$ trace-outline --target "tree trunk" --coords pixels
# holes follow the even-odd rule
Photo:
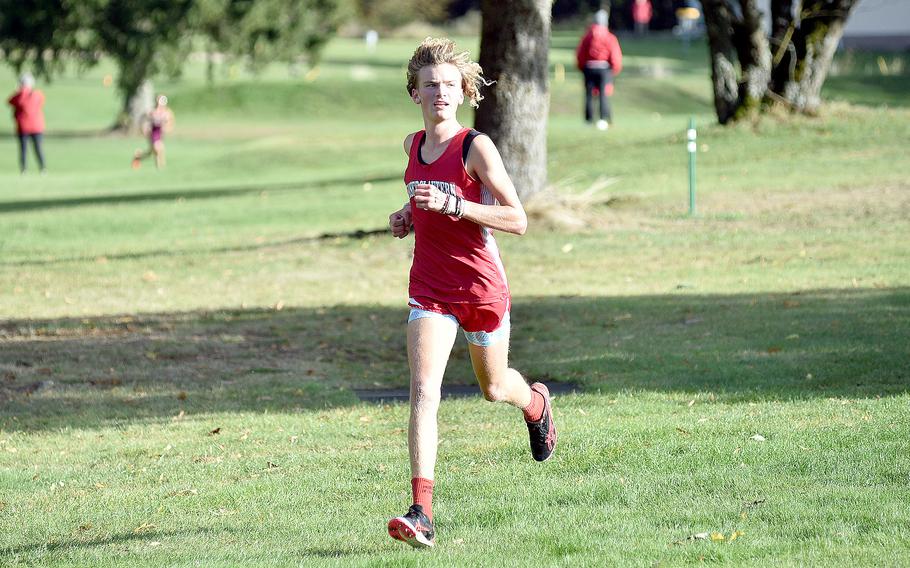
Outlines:
[[[733,42],[734,30],[733,20],[734,16],[726,0],[704,0],[704,13],[706,29],[711,57],[712,77],[715,110],[720,123],[725,124],[735,117],[739,101],[739,91],[736,64],[737,53]]]
[[[520,197],[524,199],[545,188],[547,180],[546,128],[549,103],[548,86],[548,60],[551,0],[482,0],[482,36],[479,62],[486,78],[496,82],[482,91],[485,97],[475,115],[475,127],[491,137],[499,150]]]
[[[147,79],[152,59],[151,54],[138,55],[131,59],[118,59],[119,74],[118,81],[118,86],[121,96],[121,109],[114,128],[132,133],[140,131],[142,125],[141,121],[144,113],[151,109],[154,99],[153,87]]]
[[[798,22],[795,2],[799,0],[771,0],[771,32],[769,41],[772,52],[772,74],[769,89],[772,93],[779,95],[784,92],[784,85],[788,82],[797,59],[793,39]]]
[[[712,62],[712,75],[718,121],[722,124],[752,115],[762,109],[759,103],[785,102],[793,111],[815,115],[821,102],[820,92],[849,15],[859,0],[771,0],[771,34],[766,39],[762,26],[762,15],[757,6],[757,0],[704,0],[703,4]],[[737,61],[741,75],[737,75]]]
[[[762,25],[763,15],[756,4],[756,0],[740,0],[741,14],[735,25],[734,39],[741,69],[737,117],[742,118],[755,115],[760,109],[760,104],[766,95],[771,75],[771,57],[768,43]]]
[[[127,121],[124,126],[129,133],[140,133],[146,117],[155,107],[155,97],[154,88],[150,80],[145,80],[130,99],[128,104]]]
[[[783,97],[794,110],[808,114],[816,114],[821,101],[820,92],[826,78],[832,59],[844,30],[848,18],[858,0],[807,0],[803,5],[798,22],[794,18],[791,45],[784,48],[795,55],[795,59],[782,58],[773,72],[776,79],[772,87],[775,92]]]

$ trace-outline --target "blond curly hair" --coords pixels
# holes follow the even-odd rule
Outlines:
[[[410,96],[413,90],[417,88],[418,74],[421,68],[431,65],[450,64],[458,69],[462,77],[462,91],[472,107],[477,108],[484,97],[480,94],[480,87],[492,84],[482,76],[482,69],[478,63],[472,61],[467,51],[457,52],[455,42],[446,38],[435,38],[427,37],[417,48],[408,63],[407,72],[407,91]]]

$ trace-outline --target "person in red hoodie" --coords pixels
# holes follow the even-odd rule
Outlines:
[[[9,98],[8,102],[13,108],[14,118],[16,122],[20,148],[20,170],[23,174],[26,169],[27,141],[31,138],[41,173],[45,172],[45,164],[42,149],[42,141],[45,124],[43,109],[45,99],[43,93],[39,90],[34,89],[34,77],[28,73],[24,73],[20,78],[18,90]]]
[[[594,96],[599,96],[599,119],[596,124],[598,129],[607,130],[612,120],[609,98],[613,93],[613,80],[622,70],[622,55],[618,39],[607,28],[608,12],[602,9],[595,12],[594,23],[590,25],[576,48],[577,66],[584,73],[585,93],[585,120],[590,123],[594,116]]]
[[[648,30],[649,24],[652,18],[653,12],[652,5],[650,0],[634,0],[632,8],[632,14],[636,35],[646,35]]]

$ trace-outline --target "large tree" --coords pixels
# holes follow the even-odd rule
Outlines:
[[[475,116],[475,127],[490,136],[502,154],[504,162],[520,196],[525,198],[543,189],[547,180],[546,128],[549,103],[548,88],[548,57],[552,0],[482,0],[482,30],[479,62],[486,78],[495,82],[483,91],[485,97]]]
[[[115,61],[119,70],[117,84],[121,97],[121,111],[117,123],[123,127],[134,127],[137,122],[138,109],[145,107],[134,100],[144,83],[158,71],[161,64],[160,54],[163,47],[172,47],[182,41],[186,41],[189,29],[188,15],[193,5],[192,0],[107,0],[103,8],[96,12],[93,29],[98,36],[101,49]]]
[[[0,0],[0,48],[6,61],[19,71],[28,66],[48,79],[74,60],[93,65],[101,54],[111,57],[118,66],[117,84],[121,99],[121,107],[115,126],[129,128],[136,126],[138,117],[151,102],[151,88],[148,81],[160,71],[178,71],[189,51],[191,39],[196,35],[209,39],[209,48],[245,58],[253,66],[277,60],[295,62],[303,55],[312,66],[316,63],[326,42],[334,34],[344,15],[343,0],[32,0]]]
[[[95,37],[89,30],[94,12],[104,0],[33,0],[26,2],[19,0],[0,0],[0,48],[6,61],[18,72],[29,66],[36,74],[47,79],[65,66],[66,62],[75,60],[89,66],[97,61]]]
[[[858,0],[771,0],[771,34],[766,33],[763,26],[764,15],[759,8],[759,0],[702,0],[710,50],[715,107],[719,122],[723,124],[752,116],[775,104],[783,104],[795,112],[815,115],[821,102],[820,93],[846,22]]]

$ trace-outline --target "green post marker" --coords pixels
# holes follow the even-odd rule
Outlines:
[[[687,149],[689,156],[688,166],[689,172],[689,215],[693,217],[696,213],[696,202],[695,198],[696,186],[696,154],[697,148],[696,139],[697,135],[695,127],[694,118],[690,116],[689,126],[687,132]]]

